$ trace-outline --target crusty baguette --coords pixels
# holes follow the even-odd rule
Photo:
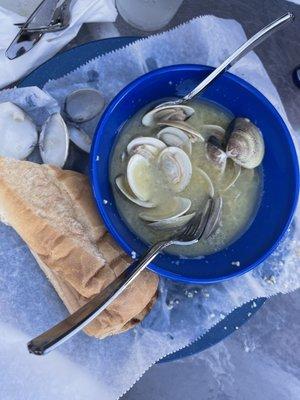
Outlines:
[[[47,165],[40,165],[25,161],[18,161],[0,157],[0,219],[14,228],[28,245],[40,265],[71,313],[113,281],[127,266],[130,260],[117,246],[107,232],[98,215],[94,206],[87,178],[73,171],[66,171]],[[102,337],[128,329],[142,318],[151,305],[156,294],[158,282],[157,276],[145,270],[109,307],[87,327],[87,333],[98,337]]]

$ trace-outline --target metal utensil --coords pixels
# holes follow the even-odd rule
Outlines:
[[[69,25],[71,17],[70,7],[72,0],[64,0],[61,5],[58,5],[54,12],[53,16],[50,23],[46,25],[41,25],[39,26],[35,23],[29,23],[26,27],[26,23],[17,23],[13,25],[17,26],[28,33],[34,32],[37,33],[44,33],[55,32],[60,31],[66,29]]]
[[[265,40],[272,34],[290,22],[294,20],[294,15],[289,12],[277,19],[262,29],[243,44],[218,67],[211,72],[204,80],[189,93],[183,97],[179,99],[162,103],[155,107],[155,109],[168,106],[172,107],[174,105],[183,104],[191,100],[209,86],[215,79],[232,66],[245,55]]]
[[[5,53],[7,57],[11,60],[21,56],[31,50],[34,46],[41,38],[46,31],[45,30],[48,26],[48,31],[57,29],[59,25],[59,30],[64,29],[64,24],[69,23],[70,19],[70,14],[69,9],[71,0],[48,0],[43,0],[30,16],[26,22],[22,24],[21,29],[7,49]],[[51,23],[55,27],[51,28]]]
[[[82,329],[96,317],[113,302],[154,259],[161,251],[171,245],[190,245],[199,241],[203,235],[207,234],[206,230],[213,211],[222,202],[209,198],[205,205],[203,212],[197,213],[185,228],[168,239],[155,244],[137,261],[133,263],[113,282],[109,285],[100,293],[78,310],[67,318],[39,336],[30,341],[27,345],[29,352],[38,355],[43,355],[51,351],[63,343],[75,334]]]

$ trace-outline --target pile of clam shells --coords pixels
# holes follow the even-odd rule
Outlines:
[[[198,130],[191,126],[187,121],[195,112],[193,108],[185,105],[173,105],[153,109],[142,117],[143,126],[158,127],[157,137],[143,136],[137,137],[130,141],[124,154],[124,159],[128,160],[125,174],[117,176],[115,183],[117,187],[124,196],[132,202],[145,209],[138,216],[152,228],[164,230],[178,228],[185,225],[195,214],[189,212],[191,205],[191,200],[179,195],[189,185],[192,175],[192,165],[190,159],[193,143],[197,141],[204,142],[208,163],[219,170],[221,176],[225,170],[229,158],[233,161],[234,171],[232,178],[222,190],[224,192],[234,185],[240,175],[242,168],[253,169],[261,164],[264,154],[264,142],[260,131],[248,118],[234,118],[226,130],[216,125],[203,125]],[[168,206],[154,203],[152,193],[155,180],[148,177],[150,172],[154,167],[171,188],[174,195]],[[213,184],[207,173],[201,169],[202,176],[207,180],[209,189],[208,195],[212,197],[216,196]],[[220,209],[222,205],[221,194],[218,194]],[[202,133],[204,129],[208,136],[204,137]]]
[[[78,148],[87,153],[90,153],[91,142],[91,138],[80,126],[81,123],[91,120],[99,114],[104,106],[104,100],[101,94],[97,90],[89,88],[84,88],[71,92],[65,99],[62,113],[51,114],[42,127],[37,127],[29,116],[25,111],[15,104],[11,102],[6,102],[0,103],[0,124],[1,128],[0,141],[0,156],[9,157],[22,160],[27,158],[33,151],[38,146],[43,163],[54,165],[62,168],[66,163],[69,153],[70,141]]]

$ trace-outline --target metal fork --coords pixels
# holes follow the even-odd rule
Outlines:
[[[78,310],[64,320],[29,342],[28,347],[29,352],[38,355],[43,355],[51,351],[60,345],[82,329],[110,305],[139,274],[148,266],[161,251],[171,245],[190,245],[196,243],[203,237],[208,238],[213,232],[210,226],[209,221],[219,215],[218,208],[222,207],[222,202],[217,198],[216,200],[209,198],[206,203],[202,212],[196,214],[185,228],[168,239],[154,244],[138,261],[134,262],[114,281],[109,285],[100,293]]]

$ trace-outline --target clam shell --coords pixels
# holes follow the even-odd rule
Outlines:
[[[0,103],[0,124],[1,128],[0,137],[0,156],[8,157],[16,159],[25,159],[33,150],[37,143],[38,137],[37,128],[29,116],[19,107],[13,103],[9,102]]]
[[[180,192],[186,188],[190,181],[192,174],[192,167],[191,162],[187,154],[181,149],[177,147],[168,147],[160,153],[158,159],[158,165],[159,167],[166,177],[172,188],[176,192]]]
[[[219,139],[214,136],[210,136],[210,137],[206,143],[205,147],[206,151],[206,155],[209,161],[217,168],[222,172],[224,172],[226,165],[227,155],[225,151],[223,150],[220,142]]]
[[[103,97],[99,91],[95,89],[87,88],[83,88],[74,91],[67,95],[64,106],[64,111],[68,119],[76,123],[81,123],[92,119],[98,115],[101,111],[105,105],[105,101]]]
[[[232,128],[226,149],[227,156],[231,158],[234,162],[240,165],[245,168],[252,169],[260,165],[263,159],[265,150],[264,143],[262,135],[260,131],[249,119],[245,118],[236,118],[232,124]]]
[[[120,191],[125,197],[139,206],[146,208],[151,208],[155,207],[154,203],[147,201],[143,201],[137,198],[131,190],[124,176],[125,175],[120,175],[116,177],[115,181],[116,185]]]
[[[92,142],[92,140],[86,132],[82,129],[76,126],[69,125],[68,127],[70,140],[79,148],[85,152],[90,153],[91,146]]]
[[[233,162],[233,172],[231,177],[229,181],[220,191],[224,193],[235,184],[239,177],[241,173],[241,167],[240,165]]]
[[[175,218],[179,217],[187,212],[191,206],[191,200],[187,198],[174,197],[172,202],[167,208],[165,204],[164,207],[158,206],[148,211],[143,212],[139,214],[140,218],[146,221],[151,222],[159,221],[164,220],[171,218]]]
[[[170,120],[166,121],[161,121],[157,122],[157,125],[160,126],[167,126],[177,128],[187,133],[191,137],[191,141],[193,139],[199,139],[202,141],[204,141],[205,140],[202,134],[184,121],[173,121]]]
[[[148,226],[156,230],[166,230],[177,229],[183,227],[194,217],[195,213],[190,213],[192,214],[188,214],[177,217],[173,217],[149,223],[149,225]]]
[[[171,146],[178,147],[185,151],[188,155],[191,155],[192,151],[192,145],[188,135],[181,130],[177,128],[171,127],[166,127],[159,131],[157,135],[158,139],[162,140],[166,145]]]
[[[144,115],[142,119],[142,124],[145,126],[154,126],[160,121],[170,120],[179,121],[184,121],[194,114],[195,110],[191,107],[183,105],[169,105],[163,106],[156,108],[151,110]]]
[[[203,238],[206,239],[212,235],[216,231],[219,226],[222,215],[223,200],[222,197],[218,196],[215,200],[213,204],[213,208],[212,209],[203,234]]]
[[[204,170],[199,167],[196,167],[198,172],[200,173],[207,183],[208,185],[209,193],[210,197],[214,197],[215,191],[214,186],[212,182],[212,181],[208,175]]]
[[[134,139],[127,145],[127,151],[130,156],[134,155],[135,154],[139,154],[143,156],[148,159],[155,157],[160,151],[166,148],[166,144],[162,141],[158,139],[151,137],[138,137]]]
[[[153,177],[151,173],[151,165],[146,158],[139,154],[134,154],[129,160],[127,167],[127,181],[131,190],[138,199],[145,202],[150,199],[154,182],[153,181]]]
[[[42,128],[39,141],[39,147],[41,156],[44,163],[54,165],[58,167],[63,167],[66,161],[68,156],[69,144],[69,136],[68,129],[62,117],[59,113],[51,115],[47,120]]]

